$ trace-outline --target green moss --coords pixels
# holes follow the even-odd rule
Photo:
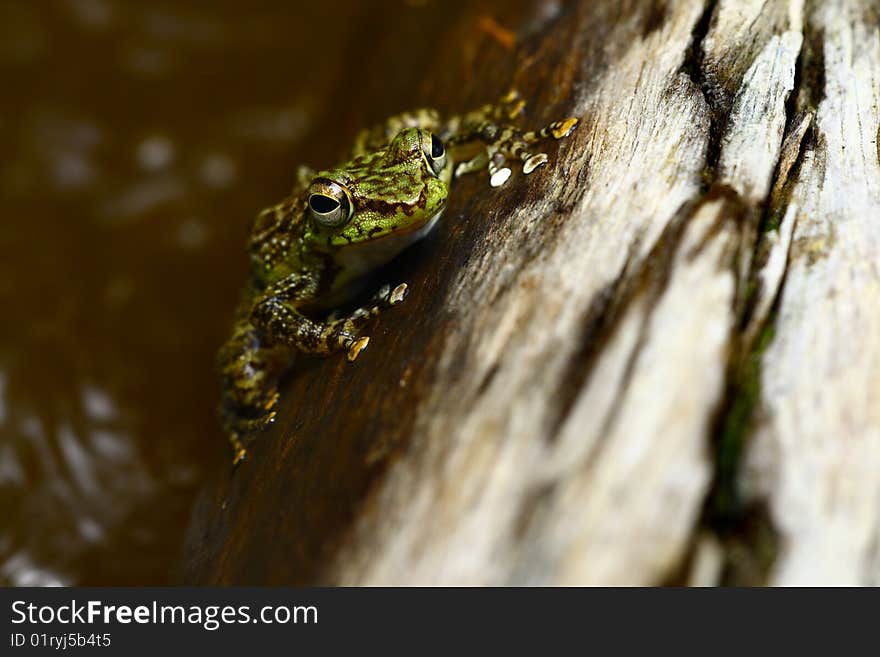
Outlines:
[[[749,353],[742,361],[733,378],[730,397],[732,399],[722,422],[716,447],[716,479],[708,510],[710,523],[722,530],[736,522],[744,510],[738,485],[738,475],[743,454],[754,425],[755,411],[761,396],[761,364],[764,352],[775,336],[774,322],[768,321]]]

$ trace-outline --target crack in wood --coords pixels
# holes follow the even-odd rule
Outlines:
[[[828,141],[813,119],[827,92],[823,26],[811,22],[820,4],[811,1],[804,28],[800,0],[757,2],[714,1],[677,3],[573,3],[529,37],[518,76],[534,91],[549,79],[560,83],[542,99],[574,94],[584,119],[575,135],[560,146],[558,164],[493,202],[468,187],[455,221],[507,212],[507,220],[476,229],[454,228],[430,276],[459,272],[428,289],[441,300],[425,309],[453,314],[439,329],[406,314],[400,344],[427,345],[435,365],[416,395],[382,391],[402,405],[406,435],[397,456],[357,506],[323,581],[353,583],[649,583],[701,581],[759,583],[773,570],[780,545],[774,511],[764,500],[740,497],[744,455],[767,393],[762,387],[765,350],[771,349],[801,227],[795,195],[806,174],[823,170]],[[344,468],[331,459],[320,464],[336,473],[355,468],[359,444],[344,446]],[[825,241],[813,250],[819,257],[838,245]],[[371,398],[358,387],[352,399],[367,406]],[[382,424],[365,419],[361,426],[383,434]],[[613,32],[602,41],[594,36],[605,24]],[[556,47],[563,34],[572,52]]]

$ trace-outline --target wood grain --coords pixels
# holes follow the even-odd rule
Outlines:
[[[529,177],[515,176],[499,195],[473,179],[457,187],[443,227],[386,272],[412,284],[412,297],[375,324],[369,350],[356,362],[303,360],[283,391],[283,418],[241,469],[217,474],[194,512],[183,579],[201,583],[457,584],[876,583],[880,577],[880,253],[880,175],[877,149],[880,54],[876,11],[869,2],[723,1],[533,3],[508,25],[518,37],[513,80],[530,102],[529,120],[573,114],[583,123],[552,155],[551,165]],[[472,15],[465,11],[451,31],[467,31]],[[479,79],[457,92],[464,103]]]

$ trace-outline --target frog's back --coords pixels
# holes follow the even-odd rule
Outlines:
[[[298,196],[290,196],[280,203],[265,209],[258,214],[252,223],[249,232],[249,249],[252,283],[257,289],[261,289],[281,279],[300,268],[300,247],[304,230],[303,217],[304,202]]]

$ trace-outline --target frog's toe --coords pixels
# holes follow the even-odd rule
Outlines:
[[[267,411],[272,411],[275,407],[278,401],[279,397],[279,392],[276,390],[271,393],[264,404],[263,408]]]
[[[501,167],[490,172],[490,186],[495,187],[499,187],[506,183],[512,173],[510,168],[506,167]]]
[[[233,461],[232,465],[236,466],[246,459],[247,451],[243,443],[236,434],[230,435],[230,442],[233,449]]]
[[[554,138],[561,139],[569,135],[578,123],[579,119],[575,117],[569,117],[565,119],[551,124],[551,133]]]
[[[526,103],[520,96],[519,92],[515,89],[511,89],[501,100],[500,107],[504,116],[508,119],[512,120],[522,113]]]
[[[367,347],[370,338],[365,336],[354,341],[349,348],[347,356],[348,360],[351,362],[355,361],[361,352]]]
[[[520,96],[519,91],[515,88],[511,88],[503,98],[502,96],[501,103],[508,104],[519,100]]]
[[[510,168],[505,166],[505,156],[500,152],[496,152],[489,158],[488,165],[488,171],[490,179],[490,186],[495,187],[500,187],[508,180],[512,172]]]
[[[523,173],[528,174],[547,163],[549,157],[544,153],[538,153],[528,157],[524,162],[523,167]]]
[[[391,292],[389,298],[389,305],[395,305],[403,301],[408,293],[408,287],[406,283],[401,283],[394,288]]]

